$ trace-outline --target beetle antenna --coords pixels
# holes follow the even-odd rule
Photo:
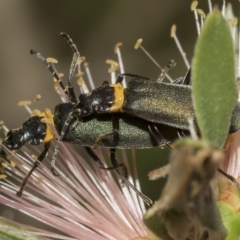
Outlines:
[[[35,161],[33,166],[26,176],[24,178],[22,182],[19,190],[16,194],[18,197],[21,197],[24,189],[28,181],[28,180],[34,171],[40,164],[47,155],[48,151],[50,147],[50,142],[46,142],[44,145],[44,149],[42,153],[38,156],[37,160]]]
[[[64,32],[62,32],[61,31],[60,36],[64,38],[70,46],[74,54],[73,57],[70,68],[69,72],[68,85],[68,90],[70,94],[75,100],[76,103],[76,97],[73,86],[72,86],[71,82],[75,71],[77,66],[79,57],[80,57],[80,53],[76,45],[70,37],[69,35]]]
[[[171,59],[163,69],[158,79],[157,78],[157,82],[160,82],[158,83],[162,82],[169,70],[175,66],[176,66],[176,60],[172,59],[172,61]]]
[[[52,74],[57,81],[57,82],[69,101],[70,102],[74,102],[71,96],[65,87],[57,71],[54,66],[45,59],[47,58],[45,58],[41,55],[42,54],[34,50],[30,50],[30,52],[33,56],[34,53],[37,57],[38,58],[43,62]]]

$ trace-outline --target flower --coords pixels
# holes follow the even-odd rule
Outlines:
[[[50,170],[48,159],[43,159],[47,166],[41,164],[32,174],[23,193],[22,198],[17,197],[15,193],[19,191],[19,184],[32,167],[36,157],[31,154],[37,149],[29,147],[25,147],[21,154],[9,151],[3,144],[2,147],[9,155],[8,157],[9,163],[2,159],[4,168],[1,170],[7,173],[1,175],[3,179],[0,185],[0,203],[24,213],[30,218],[34,218],[46,224],[61,233],[55,233],[26,225],[24,226],[27,230],[5,225],[0,226],[4,230],[25,235],[31,238],[42,236],[57,239],[132,239],[143,238],[149,236],[148,231],[142,220],[142,216],[145,211],[145,207],[143,200],[125,186],[120,183],[115,182],[111,173],[100,169],[96,164],[88,163],[85,158],[78,153],[71,144],[62,143],[57,162],[56,164],[59,176],[54,176]],[[84,91],[87,91],[86,86],[83,82],[80,67],[83,57],[81,57],[78,66],[78,76]],[[135,168],[135,177],[129,175],[129,181],[140,188]],[[128,170],[129,166],[124,150],[122,150],[124,163]],[[98,150],[98,155],[103,163],[104,161],[103,151]],[[63,101],[66,101],[59,87],[56,89]],[[52,146],[57,145],[57,140],[51,140]],[[52,59],[48,59],[52,64],[57,61]],[[49,150],[49,156],[53,156],[53,151]],[[11,221],[2,218],[7,224]],[[53,129],[57,138],[59,137],[55,129]],[[41,154],[37,151],[36,155]],[[44,121],[49,122],[45,118]]]
[[[142,214],[145,211],[143,201],[125,187],[119,188],[118,184],[112,179],[112,175],[108,172],[102,171],[96,165],[91,166],[76,152],[70,144],[63,144],[60,153],[61,160],[57,163],[60,174],[59,178],[52,174],[48,167],[41,164],[31,177],[22,198],[16,196],[19,186],[15,183],[20,181],[29,170],[26,164],[30,160],[35,161],[28,153],[24,151],[25,156],[17,154],[14,156],[16,164],[15,168],[7,170],[7,174],[12,180],[5,179],[1,184],[1,189],[0,202],[5,205],[23,212],[29,216],[37,219],[62,232],[64,234],[53,234],[39,229],[32,232],[27,232],[28,236],[38,236],[39,232],[46,237],[55,237],[57,239],[133,239],[140,236],[144,238],[147,234],[147,230],[142,221]],[[72,238],[65,237],[70,235]],[[22,230],[18,232],[24,233]]]
[[[48,231],[26,225],[13,225],[11,221],[1,218],[7,225],[1,224],[0,228],[5,231],[5,234],[18,233],[22,235],[26,235],[32,239],[42,237],[57,239],[141,239],[152,239],[156,237],[150,233],[142,221],[142,217],[145,211],[145,207],[142,199],[126,187],[113,181],[113,177],[109,172],[103,171],[93,164],[89,163],[76,151],[72,145],[65,143],[62,145],[56,165],[60,176],[56,177],[51,173],[49,164],[46,166],[42,164],[33,173],[22,198],[17,197],[16,193],[19,189],[18,185],[30,169],[30,165],[35,161],[34,156],[32,156],[33,149],[28,147],[23,150],[21,154],[7,151],[12,156],[7,163],[3,160],[1,171],[6,171],[8,178],[3,173],[1,176],[4,180],[1,181],[0,188],[1,193],[0,198],[0,203],[22,212],[30,217],[37,219],[53,229]],[[201,19],[201,23],[197,21],[197,28],[199,33],[204,19],[204,13],[195,7],[193,8],[196,18],[200,13]],[[173,36],[179,48],[187,67],[190,66],[176,36],[173,32]],[[138,177],[129,175],[130,182],[139,187]],[[109,62],[111,65],[110,71],[115,70],[111,73],[113,80],[115,77],[114,71],[118,68],[114,62]],[[80,84],[85,87],[81,77],[83,76],[79,65],[78,73],[80,77]],[[104,152],[98,151],[99,158],[104,162]],[[129,170],[128,162],[123,151],[123,155],[124,163]],[[121,57],[119,63],[121,71],[123,71]],[[235,175],[235,173],[230,172],[229,167],[226,167],[228,173]],[[48,155],[53,156],[52,149]],[[57,141],[52,141],[54,147]],[[234,144],[229,150],[232,151]]]

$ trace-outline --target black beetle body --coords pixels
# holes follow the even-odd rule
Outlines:
[[[119,113],[119,127],[118,136],[111,136],[105,139],[102,139],[98,144],[99,147],[107,148],[126,149],[140,149],[151,148],[165,145],[165,142],[159,141],[153,137],[148,128],[148,123],[146,120],[137,118],[132,116],[125,113]],[[79,121],[78,119],[73,119],[70,124],[63,138],[63,142],[68,142],[72,144],[78,144],[84,146],[93,147],[95,144],[97,139],[100,135],[105,134],[112,133],[113,129],[112,122],[112,114],[97,114],[95,113]],[[54,116],[54,124],[59,134],[60,133],[67,118],[73,107],[70,103],[64,103],[56,106]],[[158,129],[159,129],[168,142],[171,142],[178,138],[177,129],[159,124],[157,124]]]

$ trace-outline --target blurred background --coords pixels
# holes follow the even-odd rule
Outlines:
[[[123,42],[121,49],[125,72],[133,73],[155,79],[160,73],[159,69],[140,51],[133,48],[138,38],[143,38],[143,45],[163,67],[171,59],[176,59],[177,65],[169,74],[174,78],[184,76],[187,69],[173,40],[170,36],[171,26],[175,23],[177,27],[177,35],[190,62],[193,54],[194,44],[197,37],[197,32],[193,14],[190,10],[191,1],[161,0],[139,0],[123,1],[93,0],[89,1],[77,0],[66,1],[62,0],[43,0],[39,1],[29,0],[22,1],[8,0],[0,0],[0,28],[1,32],[0,43],[0,120],[3,120],[9,129],[19,127],[29,116],[25,110],[16,105],[21,100],[33,100],[36,94],[42,94],[41,105],[36,104],[32,107],[43,109],[47,107],[53,111],[55,105],[59,103],[59,98],[53,89],[52,75],[40,61],[29,53],[30,49],[38,50],[46,57],[55,57],[60,62],[56,66],[59,72],[64,72],[66,81],[72,57],[72,53],[65,40],[59,37],[59,32],[64,31],[69,34],[76,44],[80,52],[89,63],[93,79],[98,87],[105,80],[109,80],[110,76],[107,72],[109,65],[105,64],[106,59],[118,60],[113,51],[116,42]],[[137,151],[137,160],[144,194],[155,200],[159,197],[159,191],[153,191],[159,183],[158,181],[149,183],[147,179],[147,173],[151,170],[160,166],[160,162],[167,159],[167,153],[159,149],[158,150]],[[200,0],[198,7],[207,13],[208,9],[207,0]],[[223,1],[213,1],[211,3],[221,6]],[[237,1],[232,1],[238,11]]]

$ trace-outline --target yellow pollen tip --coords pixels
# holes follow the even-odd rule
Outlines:
[[[170,35],[172,38],[175,37],[176,33],[176,28],[177,30],[176,24],[173,24],[171,28]]]
[[[49,119],[50,118],[52,117],[52,113],[50,109],[48,108],[45,109],[45,113]]]
[[[138,49],[142,43],[143,39],[140,38],[140,40],[139,38],[134,46],[134,49]]]
[[[7,176],[5,174],[1,174],[0,177],[0,179],[5,179]]]
[[[16,165],[15,162],[14,163],[11,159],[10,161],[10,164],[13,169]]]
[[[108,70],[108,73],[111,73],[116,71],[119,70],[119,66],[112,66],[114,67],[110,67]]]
[[[79,86],[82,86],[84,82],[83,78],[81,77],[76,81]]]
[[[238,18],[236,17],[233,19],[235,24],[239,23],[238,22]]]
[[[235,27],[238,23],[238,18],[236,17],[232,19],[229,19],[228,21],[231,26],[231,27]]]
[[[8,166],[6,162],[1,162],[1,166],[4,168],[6,168]]]
[[[55,87],[53,88],[57,91],[59,88],[59,87],[58,83],[55,82],[53,87]]]
[[[80,72],[76,74],[75,73],[74,77],[77,78],[84,76],[84,72]]]
[[[58,73],[58,75],[60,78],[64,76],[64,74],[62,73]],[[57,79],[55,78],[52,79],[54,80],[52,81],[57,82]]]
[[[41,95],[39,94],[37,94],[34,99],[34,101],[37,101],[41,99]]]
[[[52,63],[57,64],[58,63],[57,59],[53,58],[49,57],[51,58],[46,58],[46,60],[48,63]]]
[[[88,67],[89,65],[89,63],[88,62],[84,62],[83,66],[84,64],[84,67]]]
[[[121,42],[120,42],[116,44],[114,48],[114,53],[116,53],[117,55],[117,51],[119,47],[123,45]]]
[[[40,121],[43,123],[52,124],[52,121],[50,119],[46,118],[42,118]]]
[[[38,109],[34,109],[31,114],[31,116],[35,116],[40,114],[42,112]]]
[[[191,4],[191,8],[190,6],[191,11],[192,11],[196,10],[197,4],[198,6],[198,1],[196,1],[194,0]]]
[[[110,59],[108,59],[107,58],[106,63],[111,65],[114,66],[119,66],[118,62],[114,61]]]
[[[79,64],[85,61],[86,59],[86,57],[82,56],[78,59],[77,64]]]
[[[13,161],[13,159],[16,159],[14,155],[9,155],[6,157],[9,162]],[[14,150],[12,150],[12,153],[15,154],[17,152]]]
[[[201,9],[196,9],[199,15],[203,18],[207,17],[206,16],[203,10]]]
[[[25,100],[26,101],[22,101],[18,102],[18,106],[24,106],[32,104],[31,103],[31,101]]]

